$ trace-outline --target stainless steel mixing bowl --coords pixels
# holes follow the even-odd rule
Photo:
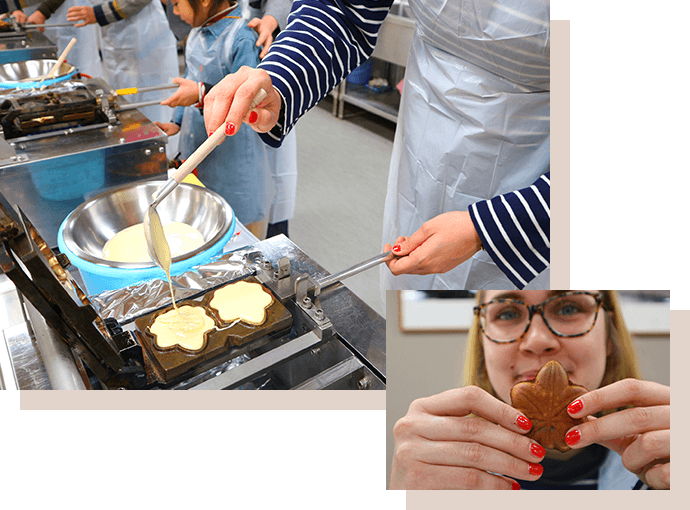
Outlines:
[[[18,62],[7,63],[0,66],[0,80],[5,86],[17,83],[38,82],[44,76],[48,74],[57,61],[57,59],[38,59]],[[63,62],[55,75],[52,79],[56,79],[67,76],[76,72],[76,67],[66,62]]]
[[[166,181],[149,181],[138,183],[128,184],[97,195],[77,207],[66,219],[63,229],[63,238],[66,245],[73,253],[82,259],[94,263],[117,268],[147,268],[156,266],[153,262],[145,263],[129,263],[108,261],[102,258],[102,251],[105,243],[123,229],[142,222],[151,201],[153,193]],[[173,258],[173,263],[190,258],[212,247],[219,242],[228,231],[233,221],[234,213],[228,203],[217,193],[199,186],[182,183],[156,207],[164,225],[173,221],[185,223],[199,230],[206,242],[199,248],[182,256]]]

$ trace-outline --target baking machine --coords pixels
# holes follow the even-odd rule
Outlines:
[[[0,64],[38,59],[57,59],[57,46],[51,40],[38,30],[38,26],[29,26],[17,23],[13,18],[9,20],[0,20]]]
[[[167,284],[159,280],[87,297],[70,274],[65,256],[54,254],[19,207],[14,210],[0,194],[0,282],[0,295],[6,316],[0,315],[4,344],[0,346],[0,379],[7,388],[34,389],[70,388],[105,389],[385,389],[385,320],[339,282],[355,270],[330,275],[282,234],[228,253],[186,275],[185,282],[195,282],[178,295],[178,305],[206,306],[211,293],[231,282],[246,280],[260,283],[274,298],[265,322],[256,327],[240,323],[213,333],[199,353],[156,350],[147,328],[157,313],[170,307],[169,298],[162,303],[156,296],[156,289],[167,288]]]
[[[92,193],[101,189],[158,175],[168,169],[166,153],[167,136],[137,109],[155,102],[130,103],[116,94],[102,78],[81,78],[58,82],[50,86],[0,91],[0,192],[11,198],[34,222],[34,226],[51,248],[57,245],[57,231],[64,218]]]

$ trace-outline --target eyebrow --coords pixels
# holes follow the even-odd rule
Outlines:
[[[509,298],[521,300],[525,296],[516,291],[507,291],[494,296],[489,300],[485,301],[485,303],[495,299],[505,299]],[[566,290],[552,290],[547,292],[547,298],[570,291]]]

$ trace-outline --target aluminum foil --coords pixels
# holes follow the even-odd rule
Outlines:
[[[172,278],[176,301],[192,298],[218,286],[256,273],[258,269],[264,268],[267,261],[261,252],[251,248],[223,254],[214,258],[209,262]],[[101,318],[113,318],[123,325],[138,317],[172,304],[168,280],[162,279],[154,279],[120,289],[107,291],[89,298]]]

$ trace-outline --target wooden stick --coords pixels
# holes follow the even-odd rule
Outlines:
[[[65,49],[59,57],[58,60],[48,74],[46,79],[51,79],[59,69],[68,54],[77,41],[77,38],[72,38]]]

